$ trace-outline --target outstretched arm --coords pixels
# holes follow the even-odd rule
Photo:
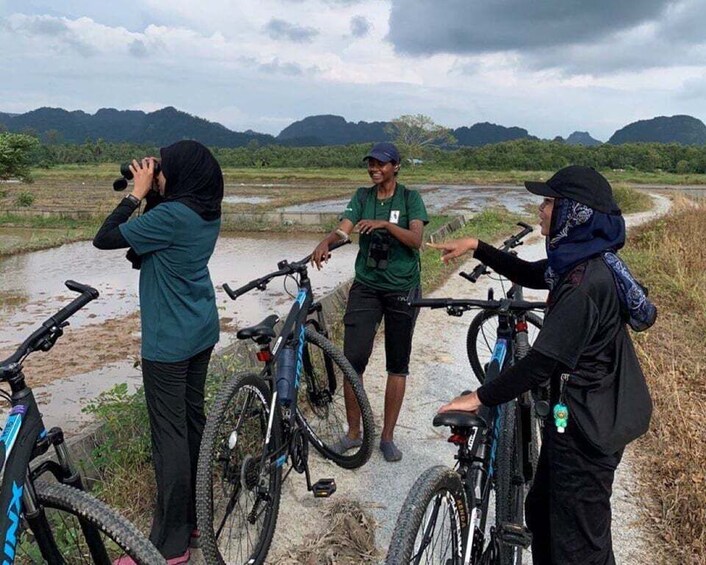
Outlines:
[[[512,281],[524,287],[538,289],[547,289],[548,286],[544,278],[544,273],[547,267],[546,260],[532,262],[523,260],[512,254],[498,249],[476,238],[464,238],[437,244],[428,244],[429,246],[442,251],[442,260],[446,263],[472,250],[473,256],[496,272],[506,277]]]

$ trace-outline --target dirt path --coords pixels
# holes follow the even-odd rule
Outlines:
[[[338,491],[331,500],[314,499],[306,490],[303,477],[293,476],[286,482],[274,544],[268,562],[274,563],[291,548],[299,544],[304,537],[324,530],[326,525],[323,513],[333,502],[333,498],[349,498],[361,502],[377,521],[376,543],[383,560],[402,503],[415,480],[425,469],[435,465],[452,466],[454,450],[446,442],[446,430],[434,429],[430,423],[439,406],[462,390],[478,386],[470,370],[466,356],[465,335],[472,316],[453,318],[441,311],[421,310],[415,331],[411,369],[405,400],[396,433],[396,440],[405,455],[400,463],[386,463],[377,445],[367,465],[355,471],[345,471],[316,456],[311,457],[313,478],[336,477]],[[650,539],[640,527],[640,511],[643,505],[636,495],[631,453],[629,448],[616,475],[613,499],[613,524],[614,545],[618,563],[636,563],[647,562]],[[378,435],[382,411],[385,381],[383,339],[378,339],[365,378],[366,389],[375,415]],[[475,286],[458,276],[452,276],[433,296],[452,296],[485,297],[490,281],[485,280]],[[633,226],[665,213],[671,202],[663,196],[654,195],[655,207],[651,212],[628,217],[628,225]],[[536,235],[518,250],[522,259],[535,260],[545,257],[543,240]],[[527,291],[526,299],[544,299],[542,293]],[[471,268],[476,262],[472,259],[459,266],[459,271]]]

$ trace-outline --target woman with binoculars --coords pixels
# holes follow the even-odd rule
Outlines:
[[[312,262],[319,270],[328,258],[329,246],[341,238],[347,239],[354,228],[360,233],[359,250],[355,264],[355,281],[350,289],[345,316],[344,353],[353,367],[362,377],[372,351],[375,334],[384,316],[385,324],[385,343],[387,378],[384,407],[384,421],[381,435],[380,448],[386,461],[400,461],[402,453],[394,442],[394,431],[404,397],[412,339],[417,310],[407,305],[408,291],[420,288],[420,273],[419,250],[422,244],[424,226],[428,221],[426,209],[419,193],[408,189],[396,181],[400,166],[400,153],[393,143],[377,143],[365,157],[374,186],[359,188],[344,211],[339,226],[320,242],[313,252]],[[342,452],[362,444],[360,418],[360,412],[353,395],[346,383],[345,392],[348,432],[340,438],[336,449]]]
[[[157,499],[150,539],[171,565],[188,564],[190,540],[197,534],[194,498],[196,468],[201,437],[205,422],[204,403],[204,388],[210,356],[219,336],[219,324],[214,289],[207,266],[219,234],[223,181],[220,166],[207,148],[195,141],[181,141],[161,149],[161,164],[152,158],[131,162],[130,171],[134,179],[134,188],[108,217],[94,238],[94,245],[100,249],[131,248],[127,255],[140,270],[139,288],[142,334],[142,372],[151,431],[153,461],[157,486]],[[144,198],[148,202],[144,213],[131,221],[127,221]],[[132,565],[132,559],[123,556],[117,565]]]

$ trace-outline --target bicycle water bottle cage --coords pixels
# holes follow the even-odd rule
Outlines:
[[[252,339],[259,344],[265,344],[270,342],[276,335],[274,327],[279,320],[278,315],[270,315],[257,325],[241,329],[237,332],[236,337],[241,340],[248,339]]]

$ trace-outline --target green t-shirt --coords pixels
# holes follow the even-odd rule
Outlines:
[[[139,288],[142,330],[142,357],[151,361],[176,362],[185,360],[215,344],[219,338],[219,323],[215,300],[215,293],[207,265],[213,252],[220,228],[220,220],[206,221],[184,204],[177,202],[165,202],[139,217],[119,226],[121,233],[136,253],[142,257]]]
[[[371,235],[361,234],[359,240],[359,250],[355,265],[356,280],[374,289],[390,291],[406,291],[420,286],[419,251],[406,246],[390,235],[391,244],[389,259],[387,268],[383,270],[367,266],[367,261]],[[412,219],[428,223],[427,212],[421,197],[417,191],[409,190],[406,199],[404,193],[406,189],[403,185],[398,183],[394,193],[390,198],[378,201],[376,187],[359,189],[365,196],[363,206],[357,191],[341,216],[356,225],[361,219],[387,220],[407,230]]]

